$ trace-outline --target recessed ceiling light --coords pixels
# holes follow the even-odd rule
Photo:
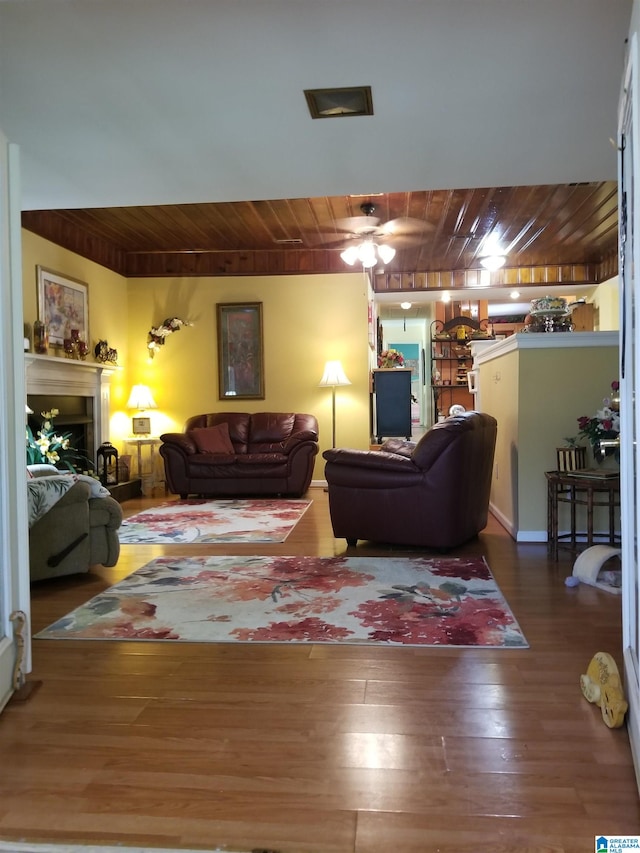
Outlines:
[[[404,301],[406,302],[402,302],[400,305],[402,309],[407,310],[411,308],[412,307],[412,303],[410,302]]]
[[[448,303],[451,301],[451,297],[448,291],[446,291],[442,293],[441,300],[443,303]]]
[[[510,298],[514,299],[514,300],[519,298],[520,296],[520,292],[516,290],[515,290],[510,293]]]
[[[335,118],[373,115],[372,95],[370,86],[361,86],[359,87],[351,87],[303,90],[306,100],[312,118]]]

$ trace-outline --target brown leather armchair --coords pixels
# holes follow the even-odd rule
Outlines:
[[[446,419],[433,427],[416,443],[388,440],[378,452],[347,449],[331,449],[324,452],[331,519],[336,538],[346,538],[348,545],[356,545],[359,539],[448,550],[473,538],[486,526],[497,430],[497,421],[485,413],[468,412]]]

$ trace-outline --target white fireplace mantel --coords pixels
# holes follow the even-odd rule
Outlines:
[[[110,404],[110,386],[112,377],[118,368],[96,363],[29,353],[25,353],[26,384],[27,394],[84,396],[93,398],[93,409],[95,418],[94,429],[96,447],[108,440],[109,434]]]

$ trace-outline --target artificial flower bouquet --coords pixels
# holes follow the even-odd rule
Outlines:
[[[75,471],[77,465],[86,468],[88,460],[80,453],[71,446],[71,433],[59,433],[52,422],[59,413],[59,409],[53,408],[49,411],[40,413],[43,419],[42,424],[35,437],[30,426],[26,425],[26,446],[27,464],[47,464],[55,465],[60,462],[65,465],[68,470]]]
[[[378,357],[378,368],[387,368],[404,367],[404,358],[401,352],[395,349],[392,348],[382,351]]]
[[[619,404],[619,382],[615,379],[611,384],[611,396],[603,398],[603,408],[597,411],[594,416],[582,416],[578,418],[579,435],[587,439],[592,447],[594,458],[599,461],[608,453],[602,453],[600,442],[604,439],[614,440],[620,436],[620,420],[618,408]]]
[[[149,350],[149,354],[153,358],[157,349],[165,344],[165,339],[170,335],[178,331],[182,328],[192,324],[177,317],[166,318],[158,327],[152,327],[148,334],[148,341],[147,346]]]

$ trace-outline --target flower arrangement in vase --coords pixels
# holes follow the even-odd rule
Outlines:
[[[579,434],[590,442],[595,462],[601,462],[606,456],[614,454],[617,461],[619,459],[619,442],[620,428],[619,405],[619,382],[615,379],[611,384],[611,396],[603,398],[603,408],[597,411],[594,416],[582,416],[578,418]]]
[[[391,348],[381,352],[378,358],[378,368],[389,368],[404,367],[404,358],[401,352],[395,349]]]
[[[78,451],[71,446],[71,433],[60,433],[55,427],[53,421],[59,413],[59,409],[53,408],[49,411],[40,413],[43,420],[36,439],[30,426],[26,425],[26,445],[27,465],[45,463],[55,465],[62,463],[67,469],[75,472],[78,465],[83,469],[92,468],[91,463]]]

